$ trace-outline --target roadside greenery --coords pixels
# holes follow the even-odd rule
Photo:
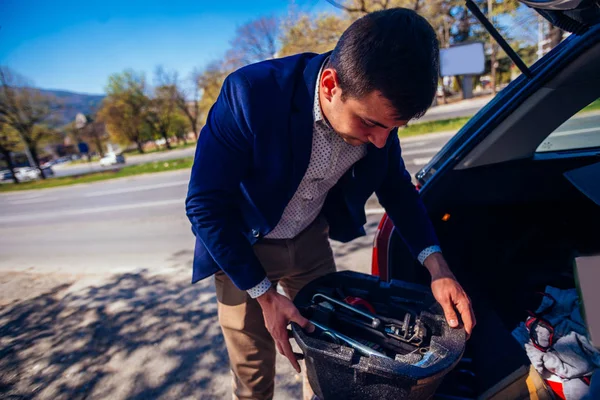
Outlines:
[[[445,119],[441,120],[418,123],[411,124],[405,128],[400,129],[398,133],[399,137],[406,137],[438,132],[453,131],[457,131],[464,126],[471,117],[461,117],[459,118]]]
[[[582,110],[582,112],[585,112],[596,111],[600,110],[600,98],[599,98],[589,105]]]
[[[63,177],[47,179],[43,181],[22,182],[18,184],[10,183],[0,185],[0,192],[18,191],[36,189],[41,189],[64,186],[85,183],[89,183],[150,173],[162,172],[190,168],[193,163],[193,157],[187,157],[166,161],[159,161],[124,167],[117,170],[103,171],[80,176]]]

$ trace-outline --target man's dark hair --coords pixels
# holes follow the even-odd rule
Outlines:
[[[367,14],[353,23],[342,35],[331,55],[328,65],[337,71],[340,86],[344,97],[360,98],[376,90],[380,91],[386,99],[390,101],[397,113],[398,119],[408,119],[421,117],[432,103],[437,88],[439,60],[439,48],[435,32],[427,20],[411,10],[402,8],[394,8]]]

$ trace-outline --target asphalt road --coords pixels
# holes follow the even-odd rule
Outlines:
[[[141,176],[90,184],[38,191],[8,193],[0,196],[0,270],[28,265],[57,265],[59,269],[72,263],[80,268],[97,268],[108,269],[147,263],[162,263],[165,258],[182,251],[191,250],[193,241],[183,207],[189,176],[189,170]],[[596,111],[571,120],[562,126],[541,146],[545,149],[551,149],[599,144],[600,114]],[[402,152],[406,167],[412,176],[430,160],[454,133],[442,133],[401,139]],[[177,158],[193,154],[193,148],[129,158],[129,163],[148,162],[149,158],[158,159]],[[379,208],[375,199],[368,203],[368,208]]]
[[[232,398],[226,349],[217,322],[215,293],[212,278],[190,286],[194,239],[183,207],[190,171],[182,170],[37,191],[5,193],[0,195],[0,384],[4,395],[17,398],[53,399],[67,398],[116,399]],[[375,201],[368,210],[367,235],[346,244],[332,243],[338,270],[370,271],[373,234],[382,215]],[[438,136],[403,141],[407,165],[412,173],[441,146],[448,136]],[[286,359],[278,355],[275,400],[301,398],[301,376],[295,373]]]
[[[539,146],[539,151],[555,151],[600,146],[600,112],[589,112],[575,118],[570,119],[560,127]]]
[[[79,270],[94,269],[112,270],[130,266],[154,264],[164,265],[165,260],[180,252],[189,251],[193,248],[193,239],[184,211],[184,201],[190,172],[186,170],[140,176],[96,183],[21,193],[16,192],[0,195],[0,270],[29,267],[58,270],[73,264]],[[443,134],[416,139],[412,138],[402,141],[405,161],[408,169],[413,176],[441,147],[451,135]]]
[[[164,265],[164,260],[183,251],[191,251],[193,240],[184,211],[184,201],[190,171],[185,170],[127,178],[97,183],[38,191],[9,193],[0,195],[0,270],[18,268],[26,266],[61,268],[74,264],[79,269],[93,268],[110,269],[139,265],[156,264]],[[548,141],[544,148],[575,147],[598,143],[600,124],[600,113],[590,113],[566,122]],[[437,153],[453,133],[436,134],[402,139],[401,144],[406,167],[412,176]],[[142,157],[178,157],[193,153],[194,147],[167,153],[158,153],[136,158],[136,162],[148,162]],[[370,209],[379,207],[375,199],[367,204]]]
[[[494,97],[491,95],[484,95],[482,96],[449,104],[442,104],[430,108],[423,117],[419,119],[419,122],[425,122],[438,120],[472,116],[474,115]]]

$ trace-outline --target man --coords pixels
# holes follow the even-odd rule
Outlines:
[[[450,326],[459,327],[458,311],[468,335],[476,323],[469,299],[450,271],[442,255],[431,223],[401,158],[397,128],[424,113],[431,103],[437,87],[439,53],[435,33],[426,20],[408,9],[391,9],[366,15],[348,27],[331,54],[303,54],[249,65],[231,74],[225,81],[221,92],[208,117],[199,139],[186,202],[187,213],[197,239],[193,268],[193,283],[215,273],[219,317],[233,371],[234,399],[269,399],[273,396],[275,368],[275,348],[289,359],[296,370],[301,371],[289,344],[286,327],[292,320],[311,332],[314,328],[296,309],[291,300],[306,283],[336,269],[328,237],[345,242],[364,234],[366,201],[374,191],[413,254],[431,273],[433,294],[443,307]],[[289,298],[274,290],[279,283]]]

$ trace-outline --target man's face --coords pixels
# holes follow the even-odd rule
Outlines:
[[[329,68],[324,70],[320,78],[319,90],[320,96],[320,104],[325,117],[335,132],[351,145],[357,146],[368,143],[372,143],[379,148],[384,147],[390,132],[396,127],[404,126],[409,121],[397,119],[395,111],[388,100],[383,97],[380,92],[374,91],[359,99],[350,97],[342,98],[342,92],[337,79],[337,72],[333,69]]]

